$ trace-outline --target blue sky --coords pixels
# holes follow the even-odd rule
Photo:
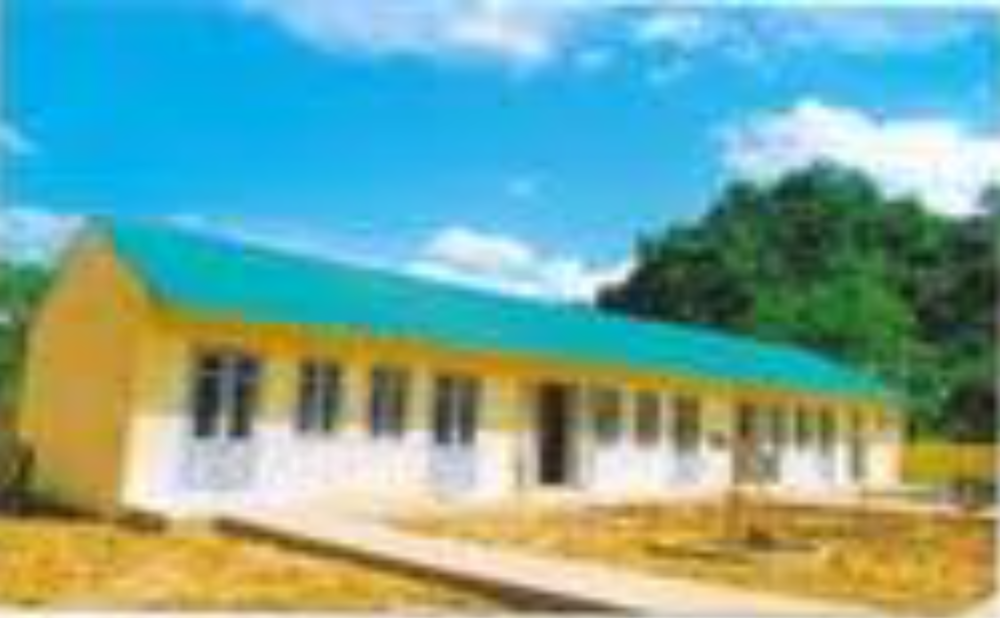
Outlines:
[[[682,9],[663,1],[618,5],[570,0],[429,0],[419,3],[348,0],[14,0],[8,3],[6,97],[3,115],[5,245],[28,254],[43,253],[86,213],[153,217],[264,242],[538,297],[579,298],[626,270],[635,235],[701,214],[721,185],[735,174],[765,178],[821,155],[868,168],[891,193],[918,192],[944,213],[967,213],[986,178],[1000,176],[994,80],[1000,63],[995,15],[973,10]]]

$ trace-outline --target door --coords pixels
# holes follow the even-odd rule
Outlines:
[[[436,378],[434,384],[432,420],[432,447],[430,451],[430,474],[433,485],[440,494],[447,496],[457,496],[475,491],[479,480],[477,442],[480,412],[481,386],[479,380],[470,376],[452,375],[443,375]]]
[[[185,486],[191,489],[215,491],[235,491],[247,489],[253,484],[255,461],[254,424],[257,413],[261,375],[260,363],[255,357],[236,351],[199,353],[194,363],[182,475]]]
[[[539,392],[535,428],[537,481],[542,486],[563,486],[571,484],[575,479],[574,417],[572,413],[573,391],[569,386],[554,384],[541,385]]]

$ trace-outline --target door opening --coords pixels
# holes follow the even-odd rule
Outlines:
[[[574,390],[568,385],[550,383],[541,385],[538,392],[535,429],[537,452],[537,477],[539,485],[548,486],[563,486],[575,482],[575,466],[574,417],[572,409],[574,402]]]

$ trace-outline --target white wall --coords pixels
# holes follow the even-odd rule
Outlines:
[[[126,505],[185,514],[252,505],[276,505],[308,500],[364,497],[396,502],[429,497],[450,500],[492,500],[517,495],[519,490],[516,476],[518,452],[515,435],[493,431],[480,431],[475,453],[446,453],[434,448],[426,431],[410,431],[404,441],[374,441],[356,427],[331,436],[300,436],[288,425],[273,422],[258,423],[251,448],[222,455],[221,463],[233,470],[228,479],[239,482],[242,470],[250,470],[245,487],[210,489],[192,475],[198,453],[192,450],[186,424],[181,415],[153,414],[136,417],[131,435],[125,493]],[[592,493],[596,499],[704,495],[727,488],[728,451],[714,447],[701,449],[697,457],[685,462],[673,456],[669,444],[654,448],[621,445],[612,449],[595,449],[577,489]],[[814,452],[786,454],[782,479],[773,490],[820,496],[857,487],[850,477],[846,443],[841,445],[830,460]],[[869,450],[872,461],[870,470],[879,471],[867,486],[891,484],[895,448],[889,443]]]
[[[124,503],[182,514],[253,505],[361,496],[390,501],[432,498],[447,500],[495,500],[538,489],[535,479],[536,441],[527,431],[512,431],[509,420],[498,427],[497,419],[532,414],[532,398],[526,385],[509,380],[487,380],[484,384],[483,424],[473,450],[435,448],[427,429],[410,429],[403,440],[372,440],[365,428],[366,386],[359,368],[348,368],[346,410],[355,420],[331,435],[299,435],[288,411],[265,410],[257,419],[253,443],[221,455],[218,450],[206,452],[189,438],[188,415],[181,411],[182,402],[168,402],[172,409],[152,410],[134,416],[130,434]],[[701,444],[687,457],[680,457],[668,428],[660,445],[646,446],[635,443],[634,415],[629,412],[621,441],[612,446],[597,445],[593,439],[592,422],[577,423],[579,483],[572,488],[597,499],[701,495],[720,492],[731,484],[732,415],[727,402],[720,400],[705,400]],[[784,448],[778,490],[819,495],[854,489],[844,425],[838,422],[838,439],[831,457],[824,457],[815,446],[799,450],[790,439]],[[899,435],[882,431],[869,448],[869,486],[886,486],[896,483]],[[428,418],[430,368],[415,368],[411,416]],[[209,489],[191,474],[215,461],[214,478],[245,483],[243,487]]]
[[[462,466],[468,462],[447,459],[450,454],[434,448],[426,431],[409,431],[403,441],[375,441],[356,428],[330,436],[300,436],[289,426],[273,422],[258,422],[253,440],[241,448],[225,450],[225,446],[198,444],[189,439],[186,424],[179,415],[151,414],[137,417],[130,437],[125,494],[125,505],[185,514],[252,505],[278,505],[320,499],[335,502],[339,494],[346,499],[365,498],[400,502],[432,496],[449,499],[489,499],[511,494],[513,445],[510,437],[493,432],[482,432],[468,469]],[[209,475],[201,473],[214,462],[209,484]],[[198,452],[198,447],[215,448],[214,452]]]
[[[603,498],[623,498],[694,495],[707,493],[727,487],[731,478],[731,460],[728,449],[731,428],[727,409],[722,401],[703,400],[701,438],[696,448],[682,452],[677,450],[672,432],[673,412],[668,406],[664,411],[663,433],[659,442],[654,444],[639,444],[634,437],[635,414],[633,406],[633,393],[628,393],[625,408],[625,425],[621,439],[613,443],[598,444],[590,435],[580,435],[589,459],[585,466],[583,489]],[[584,432],[592,431],[592,423],[581,423]]]

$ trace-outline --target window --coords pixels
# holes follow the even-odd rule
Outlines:
[[[684,453],[690,453],[697,450],[700,446],[702,429],[701,424],[700,403],[695,397],[681,396],[676,399],[674,410],[674,429],[673,433],[677,451]]]
[[[740,482],[767,483],[778,481],[781,475],[782,446],[788,439],[789,423],[792,419],[787,416],[792,410],[773,407],[763,407],[758,404],[742,403],[737,410],[737,439],[735,445],[736,476]]]
[[[814,411],[808,408],[802,407],[795,410],[794,415],[795,424],[794,426],[795,444],[798,449],[802,450],[806,450],[810,448],[814,438],[813,427],[815,415]]]
[[[480,381],[470,376],[452,375],[441,375],[436,378],[433,396],[433,432],[435,444],[440,446],[459,445],[469,446],[474,445],[476,439],[481,392]]]
[[[331,362],[315,360],[307,360],[300,365],[297,427],[302,434],[313,434],[330,433],[335,429],[341,404],[341,375],[339,367]]]
[[[621,394],[617,389],[602,387],[591,389],[590,396],[590,412],[593,419],[595,436],[598,442],[604,444],[612,444],[620,441],[624,433]]]
[[[748,403],[739,403],[736,407],[736,439],[739,446],[745,446],[752,443],[755,439],[757,408]]]
[[[403,368],[388,366],[374,367],[371,373],[371,386],[369,414],[369,428],[371,436],[377,438],[399,438],[406,432],[406,416],[408,400],[409,373]]]
[[[790,409],[774,407],[768,410],[769,428],[770,433],[768,438],[772,446],[776,450],[783,449],[788,441],[789,425],[789,415],[793,413]]]
[[[196,355],[192,383],[191,407],[194,435],[199,438],[227,437],[240,439],[250,437],[252,433],[252,419],[257,410],[261,369],[259,361],[251,355],[238,351],[219,351],[201,352]]]
[[[850,433],[851,455],[850,463],[851,469],[851,474],[854,480],[858,482],[863,482],[867,476],[867,461],[868,457],[866,432],[867,428],[866,418],[863,411],[857,410],[852,412]]]
[[[636,394],[636,412],[635,439],[638,444],[649,447],[657,445],[661,441],[663,430],[663,416],[661,406],[661,399],[658,393],[646,391]]]
[[[824,409],[817,412],[818,434],[819,449],[825,457],[832,454],[836,437],[836,424],[833,411],[829,409]]]
[[[788,415],[791,411],[786,408],[772,407],[764,411],[764,419],[766,423],[765,446],[762,451],[763,461],[762,480],[775,483],[781,479],[783,450],[788,441]]]
[[[873,437],[886,441],[891,441],[897,436],[899,429],[892,417],[891,417],[883,411],[873,418],[876,424],[873,430]]]
[[[761,475],[758,443],[758,408],[750,403],[741,402],[735,405],[735,427],[733,443],[733,472],[735,483],[740,484],[756,481]]]

